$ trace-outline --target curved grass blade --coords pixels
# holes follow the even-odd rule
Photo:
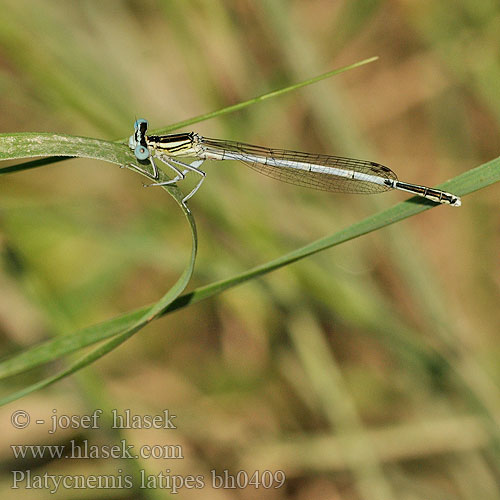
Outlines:
[[[375,61],[379,57],[372,57],[347,66],[336,69],[315,77],[278,90],[272,91],[243,102],[223,108],[219,110],[204,114],[179,122],[173,124],[167,127],[153,131],[155,134],[164,133],[168,133],[177,129],[230,113],[247,107],[270,98],[275,97],[317,82],[330,77]],[[58,161],[62,161],[66,158],[55,158],[59,154],[54,152],[53,154],[35,155],[32,156],[51,156],[41,160],[30,161],[13,166],[6,167],[0,170],[0,175],[34,168],[42,166]],[[121,138],[113,142],[120,143],[126,142],[128,138]],[[0,145],[0,159],[9,159],[1,156],[1,142]],[[50,134],[37,134],[42,135],[50,136]],[[57,136],[61,138],[69,136]],[[102,143],[108,141],[98,141]],[[71,154],[63,156],[73,156]]]
[[[0,134],[0,160],[6,160],[26,158],[56,156],[61,157],[79,157],[99,159],[121,165],[131,162],[135,157],[129,149],[113,142],[96,139],[60,134],[26,132],[22,133]]]
[[[138,317],[133,321],[128,323],[126,328],[122,328],[116,336],[90,353],[84,356],[66,368],[55,375],[51,376],[0,399],[0,406],[7,404],[48,386],[66,377],[91,364],[116,348],[131,337],[149,323],[162,314],[187,286],[193,273],[197,250],[197,234],[195,222],[190,211],[182,204],[181,200],[177,200],[184,212],[190,224],[192,239],[192,246],[190,258],[183,272],[177,281],[160,300],[151,307],[142,310]]]
[[[130,169],[137,173],[144,174],[132,167],[137,163],[137,159],[128,146],[119,143],[91,138],[60,134],[34,133],[24,133],[0,134],[0,160],[12,160],[36,157],[49,157],[50,161],[55,157],[59,161],[69,158],[84,158],[100,160],[116,164],[122,167]],[[11,166],[0,169],[0,173],[15,172],[44,165],[45,158],[42,158]],[[179,204],[182,199],[183,195],[176,185],[169,185],[164,187]],[[152,168],[148,162],[143,162],[141,168],[153,175]],[[160,182],[170,179],[160,170]]]
[[[0,134],[0,159],[15,159],[36,156],[47,156],[55,154],[61,156],[83,157],[103,160],[133,169],[133,164],[136,160],[129,148],[125,146],[111,142],[79,137],[48,134],[20,133],[22,134]],[[116,331],[119,335],[74,363],[60,373],[39,382],[14,393],[2,399],[0,404],[6,404],[34,391],[51,384],[90,364],[118,346],[162,313],[174,299],[180,295],[187,285],[193,272],[197,249],[197,235],[195,222],[191,213],[182,203],[183,194],[174,184],[162,187],[173,197],[183,210],[190,226],[192,238],[192,249],[190,258],[180,278],[156,304],[146,309],[133,320],[125,323]],[[40,365],[35,356],[32,360],[31,367]],[[160,178],[169,179],[160,170]],[[101,340],[107,338],[101,334]],[[99,332],[99,324],[95,329]]]
[[[166,314],[206,299],[233,287],[314,254],[368,233],[387,226],[422,212],[435,205],[421,198],[415,197],[371,216],[332,235],[318,240],[285,255],[233,277],[199,288],[174,300],[161,314]],[[97,325],[83,329],[63,338],[53,339],[0,363],[0,378],[5,378],[57,359],[83,348],[116,335],[129,325],[133,324],[140,317],[150,310],[150,305]],[[473,169],[437,187],[452,190],[461,196],[466,195],[500,181],[500,157]]]

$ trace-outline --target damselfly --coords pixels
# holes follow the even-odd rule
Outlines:
[[[154,160],[155,157],[169,167],[175,174],[174,178],[165,182],[158,182],[151,185],[164,185],[173,184],[185,178],[187,172],[193,172],[200,176],[199,182],[183,200],[183,204],[194,195],[201,185],[206,175],[200,168],[205,160],[236,160],[267,176],[293,184],[325,191],[345,193],[377,193],[392,189],[404,191],[426,198],[432,201],[457,207],[461,205],[460,198],[450,193],[424,186],[399,181],[395,173],[387,167],[376,162],[333,156],[267,148],[238,142],[206,138],[193,132],[167,135],[146,135],[148,123],[145,119],[139,119],[134,124],[135,132],[129,139],[129,145],[138,160],[145,161],[149,159],[153,170],[152,178],[159,181],[159,172]],[[177,158],[197,158],[194,162],[186,163]],[[151,177],[150,173],[134,165],[138,170]]]

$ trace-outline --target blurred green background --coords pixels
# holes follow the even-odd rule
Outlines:
[[[12,470],[29,469],[35,474],[133,474],[142,468],[149,474],[204,475],[208,484],[211,471],[284,470],[287,480],[279,489],[183,489],[178,498],[351,499],[500,499],[500,473],[499,222],[498,186],[465,197],[462,208],[438,207],[398,224],[347,243],[154,322],[114,352],[77,375],[0,409],[2,415],[0,492],[7,498],[170,499],[168,489],[61,490],[12,489]],[[47,131],[111,139],[131,135],[134,118],[146,117],[153,129],[208,112],[375,55],[380,60],[307,88],[192,127],[201,134],[274,147],[366,158],[391,166],[402,180],[433,186],[497,156],[500,148],[500,5],[493,0],[197,1],[55,1],[0,0],[0,132]],[[176,281],[190,253],[188,225],[174,201],[161,189],[142,189],[142,177],[106,163],[77,159],[0,178],[0,297],[1,353],[6,357],[53,336],[63,335],[156,300]],[[206,166],[208,179],[190,203],[199,229],[199,255],[191,289],[231,276],[347,226],[406,197],[397,191],[374,196],[336,195],[298,188],[263,177],[237,163],[213,163]],[[183,460],[14,460],[10,444],[66,444],[72,439],[93,444],[181,444]],[[103,421],[100,430],[69,429],[50,436],[45,425],[13,430],[9,416],[19,408],[47,421],[52,414],[80,415],[113,408],[151,415],[168,408],[176,417],[177,430],[113,430]],[[7,382],[3,394],[30,384],[65,366],[61,361]],[[192,180],[179,185],[187,193]]]

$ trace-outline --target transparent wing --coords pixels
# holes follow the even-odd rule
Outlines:
[[[391,189],[391,187],[361,180],[332,175],[331,173],[313,172],[293,167],[293,163],[306,163],[321,167],[333,167],[350,172],[356,172],[388,179],[397,180],[396,174],[389,168],[374,162],[341,157],[267,148],[238,142],[207,138],[203,137],[200,141],[204,151],[224,156],[224,150],[243,155],[238,160],[255,170],[269,177],[293,184],[325,191],[347,193],[362,193],[366,194],[381,192]],[[290,166],[276,166],[264,164],[244,158],[244,155],[291,161]]]

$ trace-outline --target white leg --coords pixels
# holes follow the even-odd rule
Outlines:
[[[153,177],[156,181],[159,177],[159,174],[158,169],[151,155],[149,158],[153,171],[153,175],[148,171],[135,164],[129,164],[129,166],[142,173],[148,177]]]
[[[153,169],[154,179],[159,179],[159,174],[158,169],[156,165],[152,156],[150,155],[149,157],[151,165],[152,165]]]
[[[185,178],[186,174],[191,171],[198,173],[201,177],[199,182],[187,196],[183,198],[182,202],[185,208],[187,208],[186,201],[194,195],[201,185],[206,176],[205,172],[198,168],[203,164],[204,160],[196,160],[189,164],[180,161],[170,157],[166,158],[159,157],[160,161],[172,169],[176,173],[176,177],[168,181],[158,182],[152,183],[144,187],[172,185]],[[152,157],[149,158],[153,167],[154,175],[155,180],[159,178],[158,169]],[[150,173],[134,165],[131,166],[146,174],[147,176],[152,177]],[[184,170],[181,171],[178,167],[184,167]]]
[[[170,161],[180,166],[186,167],[186,169],[183,173],[187,173],[187,171],[192,171],[198,173],[201,177],[199,182],[194,188],[182,201],[185,207],[187,201],[195,194],[200,187],[204,180],[206,175],[206,173],[198,168],[203,164],[204,160],[196,160],[190,164],[185,164],[177,160],[171,158]]]
[[[163,163],[173,170],[177,174],[174,178],[168,181],[158,182],[149,184],[144,186],[146,187],[157,186],[170,185],[174,184],[181,180],[185,178],[185,172],[180,171],[176,166],[165,159],[159,158]],[[154,179],[157,180],[159,179],[159,174],[158,169],[152,157],[150,159],[154,169]]]

